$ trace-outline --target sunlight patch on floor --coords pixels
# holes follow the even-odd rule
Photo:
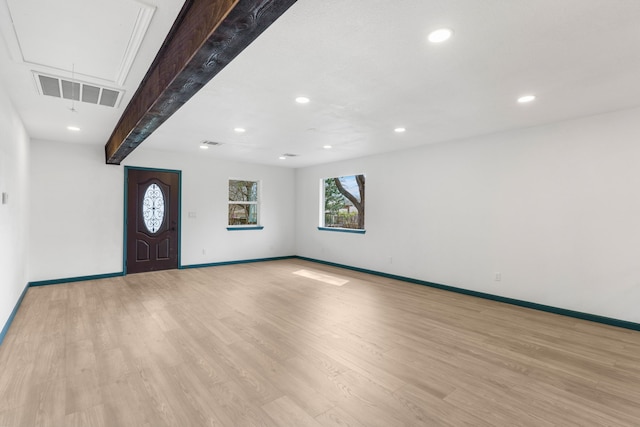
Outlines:
[[[293,272],[293,274],[301,276],[307,278],[319,281],[336,286],[341,286],[349,282],[348,280],[308,270],[303,269]]]

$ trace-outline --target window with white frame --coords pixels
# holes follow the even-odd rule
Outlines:
[[[321,227],[350,229],[359,230],[364,230],[365,198],[365,174],[352,175],[322,179],[323,203],[321,217]]]
[[[228,226],[259,226],[259,191],[260,185],[259,181],[240,180],[230,179],[229,184],[228,217]]]

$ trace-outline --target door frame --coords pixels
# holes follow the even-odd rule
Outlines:
[[[182,203],[181,199],[182,195],[182,171],[180,170],[130,166],[124,166],[124,194],[123,227],[123,275],[127,275],[127,241],[128,197],[128,184],[129,170],[135,170],[157,172],[177,173],[178,177],[177,201],[178,205],[177,234],[177,269],[182,269],[181,258],[181,229]]]

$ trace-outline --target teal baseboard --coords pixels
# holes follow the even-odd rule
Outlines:
[[[342,264],[295,255],[287,256],[253,259],[220,262],[186,265],[181,265],[178,269],[186,269],[212,267],[239,264],[273,261],[292,259],[298,259],[374,275],[420,285],[504,303],[575,318],[636,331],[640,331],[640,324],[623,320],[576,311],[490,294],[421,280]],[[27,285],[6,325],[0,334],[0,343],[1,343],[28,287],[50,285],[123,276],[123,272],[115,273],[31,282]]]
[[[586,313],[531,302],[480,292],[465,289],[411,278],[402,276],[365,269],[301,256],[294,257],[303,260],[374,275],[421,285],[448,291],[514,305],[546,312],[599,323],[637,331],[640,331],[640,324],[632,322]]]
[[[13,310],[3,328],[0,334],[0,345],[1,345],[18,310],[27,291],[29,287],[29,284],[27,284],[21,294]]]
[[[296,256],[293,255],[289,256],[273,257],[267,258],[251,259],[243,260],[231,261],[208,263],[200,264],[184,265],[179,267],[179,269],[188,269],[197,268],[214,267],[219,266],[240,264],[253,263],[259,262],[274,261],[292,259],[297,258]]]
[[[124,272],[118,272],[114,273],[110,273],[97,275],[81,276],[66,278],[30,282],[29,286],[33,287],[38,286],[42,286],[59,284],[75,282],[83,281],[96,280],[124,276]]]

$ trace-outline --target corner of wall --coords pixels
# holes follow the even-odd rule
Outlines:
[[[28,281],[28,261],[29,229],[28,225],[29,211],[29,178],[30,140],[23,123],[16,109],[12,103],[1,81],[0,84],[0,128],[3,132],[0,142],[0,193],[5,193],[5,201],[0,203],[0,262],[0,325],[6,327],[12,316]]]

